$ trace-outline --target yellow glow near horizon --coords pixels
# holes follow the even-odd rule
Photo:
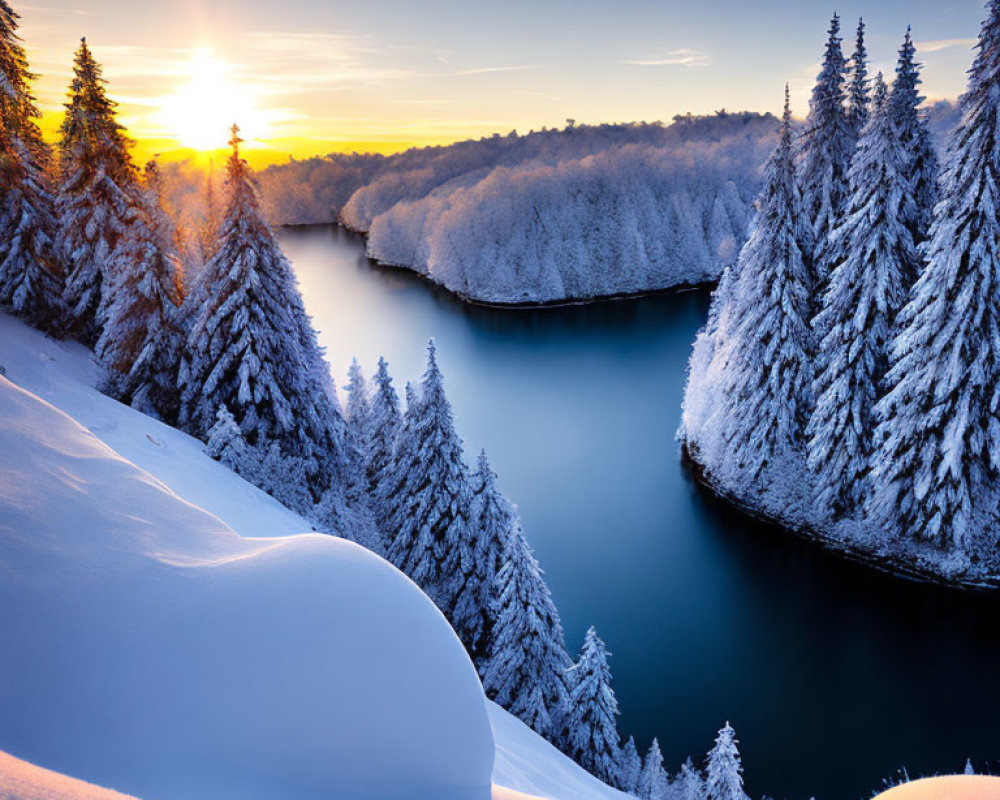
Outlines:
[[[268,134],[265,116],[257,109],[251,92],[232,78],[229,66],[205,48],[193,54],[187,67],[188,82],[175,93],[165,97],[162,102],[162,125],[172,132],[182,147],[202,152],[217,150],[226,146],[232,125],[237,122],[245,133],[244,138],[261,138]]]

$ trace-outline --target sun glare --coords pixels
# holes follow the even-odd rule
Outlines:
[[[232,124],[238,122],[249,138],[259,138],[265,133],[263,115],[255,106],[252,94],[232,78],[229,66],[209,50],[199,50],[193,53],[187,68],[188,82],[175,93],[164,98],[162,111],[165,125],[182,146],[200,151],[210,151],[225,147]]]

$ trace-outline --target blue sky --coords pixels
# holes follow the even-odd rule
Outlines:
[[[62,98],[74,43],[85,33],[105,67],[128,122],[138,134],[168,139],[177,132],[162,109],[164,96],[184,98],[206,56],[226,72],[217,84],[222,106],[238,94],[253,136],[301,150],[308,142],[322,150],[338,142],[402,142],[445,141],[469,135],[561,125],[569,117],[584,122],[667,119],[677,113],[727,109],[779,110],[784,81],[790,81],[797,113],[803,114],[832,11],[841,12],[849,38],[861,13],[869,24],[870,48],[876,68],[890,69],[906,25],[912,23],[926,69],[926,93],[935,98],[955,96],[961,91],[983,9],[979,0],[951,2],[829,2],[629,0],[614,2],[551,0],[422,0],[289,0],[266,2],[226,0],[87,0],[37,0],[18,4],[35,69],[45,75],[38,92],[47,107],[56,108]]]

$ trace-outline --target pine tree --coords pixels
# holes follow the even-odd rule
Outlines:
[[[572,686],[565,723],[567,752],[578,764],[600,779],[612,785],[618,785],[619,744],[620,740],[617,728],[618,705],[611,684],[611,675],[608,663],[609,654],[604,643],[598,636],[594,628],[589,628],[578,662],[570,671],[569,678]]]
[[[419,401],[412,404],[409,431],[401,439],[394,461],[392,490],[390,494],[392,506],[387,533],[390,537],[389,559],[423,589],[446,615],[450,616],[464,577],[461,570],[461,549],[468,536],[469,492],[467,470],[462,460],[462,444],[454,429],[451,407],[444,390],[443,377],[437,363],[435,346],[432,341],[428,347],[428,365],[422,381]]]
[[[909,27],[899,55],[890,103],[898,138],[908,150],[909,162],[905,170],[914,184],[915,207],[906,221],[915,243],[919,246],[927,239],[933,219],[933,213],[939,197],[938,184],[939,166],[937,152],[925,119],[921,115],[919,109],[924,99],[919,93],[921,65],[915,61],[916,48]],[[918,273],[907,277],[907,289],[916,281]]]
[[[359,363],[354,358],[349,369],[348,381],[345,387],[347,393],[346,426],[346,455],[350,474],[347,482],[349,495],[354,503],[367,503],[367,485],[366,462],[370,444],[369,420],[370,414],[370,402],[367,383]]]
[[[103,75],[84,38],[76,54],[70,96],[61,130],[61,179],[56,201],[58,223],[57,246],[67,261],[65,296],[71,329],[80,340],[91,345],[97,341],[104,323],[104,312],[115,287],[114,258],[120,240],[140,211],[135,199],[137,175],[129,153],[131,143],[116,118],[116,104],[107,97]]]
[[[689,757],[682,766],[680,771],[671,785],[671,793],[673,800],[706,800],[706,788],[705,781],[694,766],[692,761]]]
[[[800,143],[798,176],[808,240],[799,242],[811,268],[811,281],[808,288],[825,286],[827,277],[827,239],[839,219],[847,194],[847,173],[856,142],[845,107],[845,87],[846,65],[841,46],[839,17],[835,15],[831,23],[822,68],[811,98],[810,111]]]
[[[706,770],[705,793],[706,800],[748,800],[743,788],[742,765],[733,728],[728,724],[720,730],[714,747],[708,756]]]
[[[847,118],[854,138],[858,138],[868,121],[870,114],[871,95],[868,74],[867,52],[865,44],[865,25],[863,19],[859,19],[856,41],[856,48],[850,63],[850,81],[848,91],[848,97]]]
[[[663,758],[657,739],[654,739],[646,755],[636,791],[637,796],[643,800],[667,800],[669,789],[668,776],[664,767]]]
[[[824,334],[818,349],[819,366],[814,384],[816,407],[808,425],[808,462],[815,475],[818,506],[836,518],[860,510],[869,492],[868,480],[874,433],[873,411],[888,364],[891,326],[907,298],[907,276],[916,272],[920,257],[906,223],[912,216],[915,200],[906,147],[899,141],[887,100],[887,88],[880,74],[876,82],[875,111],[860,140],[850,173],[851,198],[843,222],[831,239],[834,267],[815,327]]]
[[[470,482],[471,494],[469,521],[471,547],[463,553],[462,570],[465,580],[463,586],[456,599],[452,619],[456,631],[476,664],[481,670],[487,658],[498,606],[496,578],[503,565],[503,561],[512,533],[514,511],[509,502],[499,491],[496,485],[496,475],[490,467],[486,453],[482,452]]]
[[[991,0],[971,73],[969,91],[961,98],[962,121],[951,141],[942,192],[926,251],[928,263],[898,320],[899,333],[893,343],[886,393],[876,408],[879,425],[875,468],[879,486],[870,511],[877,528],[947,547],[967,549],[974,531],[994,528],[996,511],[995,485],[1000,468],[1000,336],[1000,195],[1000,153],[996,146],[1000,132],[1000,0]],[[995,546],[995,534],[990,534],[989,550]]]
[[[791,140],[791,112],[786,90],[786,104],[779,144],[767,167],[766,176],[750,238],[741,253],[737,268],[738,278],[727,315],[731,350],[734,354],[727,365],[724,396],[730,404],[725,420],[725,436],[737,468],[755,481],[767,466],[789,454],[799,454],[811,399],[812,364],[808,355],[812,348],[809,322],[808,270],[797,240],[796,221],[801,216],[801,205],[795,188]]]
[[[963,772],[964,775],[976,775],[971,759],[967,758]]]
[[[106,311],[103,329],[95,347],[97,358],[106,371],[105,390],[122,402],[171,424],[176,422],[180,404],[178,372],[184,341],[178,321],[177,288],[174,279],[178,271],[175,258],[166,252],[161,238],[148,215],[140,214],[123,234],[113,262],[118,277]]]
[[[396,444],[402,424],[398,395],[393,385],[386,360],[380,357],[371,396],[368,426],[370,440],[365,467],[369,498],[375,519],[379,525],[385,527],[388,522],[390,504],[385,496],[391,481],[391,475]]]
[[[160,245],[164,252],[170,255],[174,272],[171,276],[176,304],[181,305],[186,293],[185,269],[180,257],[181,249],[179,245],[180,236],[177,225],[167,212],[164,205],[164,188],[162,172],[155,157],[145,165],[142,178],[141,193],[149,223],[159,239]]]
[[[619,779],[617,786],[623,792],[634,795],[637,793],[643,764],[634,739],[631,735],[620,751],[617,772]]]
[[[572,664],[566,649],[559,615],[538,564],[515,515],[503,565],[495,580],[498,602],[489,658],[482,673],[484,688],[488,696],[538,733],[552,740],[560,738],[558,727],[568,703],[565,674]]]
[[[213,459],[219,461],[234,471],[240,474],[246,464],[247,446],[240,429],[231,413],[223,405],[217,412],[216,422],[210,430],[204,451]]]
[[[19,17],[4,0],[0,0],[0,304],[6,305],[33,325],[48,332],[58,332],[64,317],[62,264],[54,247],[56,225],[53,210],[53,199],[46,172],[50,156],[37,122],[40,115],[29,85],[34,76],[30,73],[26,54],[19,37]]]
[[[182,399],[180,421],[193,435],[206,436],[221,406],[228,407],[250,446],[265,452],[276,442],[284,459],[300,459],[313,497],[317,499],[344,479],[344,422],[321,376],[326,366],[303,304],[292,269],[261,212],[257,184],[247,163],[240,157],[238,129],[234,126],[227,190],[228,203],[220,244],[192,296],[194,319],[187,338],[188,355],[181,372]]]

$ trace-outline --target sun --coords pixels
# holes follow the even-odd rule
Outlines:
[[[175,93],[164,98],[162,102],[163,124],[183,147],[205,152],[225,147],[233,124],[238,123],[247,133],[248,137],[259,138],[263,133],[263,116],[256,106],[251,92],[232,77],[232,71],[227,63],[207,49],[200,49],[193,53],[186,68],[187,82]]]

